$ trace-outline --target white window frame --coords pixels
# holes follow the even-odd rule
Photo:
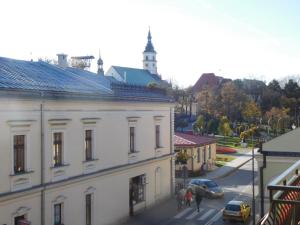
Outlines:
[[[11,224],[14,225],[15,216],[16,217],[24,215],[26,220],[30,221],[31,217],[30,212],[31,208],[23,206],[22,206],[18,208],[15,212],[11,214],[11,222],[12,220]]]
[[[141,118],[139,117],[127,117],[128,122],[127,135],[128,139],[127,137],[128,143],[128,154],[132,154],[138,152],[139,152],[138,149],[139,145],[138,144],[138,128],[137,124],[138,126],[138,120]],[[130,145],[130,127],[134,127],[134,150],[135,151],[131,152]]]
[[[95,127],[87,126],[85,128],[84,126],[83,133],[83,159],[84,163],[86,161],[91,161],[95,160],[96,156],[96,144],[95,139],[96,135],[96,131]],[[91,130],[92,132],[92,137],[91,135],[92,143],[92,158],[89,160],[86,159],[86,155],[85,142],[85,134],[87,130]]]
[[[154,121],[154,149],[156,149],[163,148],[164,144],[162,134],[163,127],[162,124],[162,120],[164,116],[158,115],[153,117]],[[156,125],[159,125],[160,126],[159,139],[159,147],[156,146]]]
[[[89,188],[88,187],[84,193],[84,225],[86,225],[86,195],[90,194],[91,196],[91,225],[94,225],[94,217],[95,213],[94,209],[95,209],[94,205],[95,199],[95,194],[94,194],[96,189],[97,188],[95,188],[91,186]]]
[[[65,218],[64,211],[66,200],[68,199],[64,196],[62,195],[57,196],[54,200],[53,200],[51,205],[52,207],[52,216],[51,225],[54,225],[55,216],[55,212],[54,207],[56,204],[61,204],[61,220],[63,225],[65,221]]]
[[[30,141],[28,135],[29,137],[29,132],[28,130],[26,130],[21,131],[13,131],[11,134],[11,156],[12,154],[11,161],[11,174],[18,175],[18,173],[15,173],[14,168],[14,136],[19,135],[24,135],[24,172],[25,173],[30,171],[29,164],[30,166],[30,157],[29,153],[30,145],[29,146]]]
[[[63,166],[67,164],[66,161],[66,133],[65,129],[52,129],[51,132],[51,165],[53,168],[60,167],[60,166],[55,166],[54,161],[54,153],[53,149],[54,139],[54,133],[62,133],[62,164],[61,166]]]

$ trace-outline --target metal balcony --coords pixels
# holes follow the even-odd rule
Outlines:
[[[270,208],[268,213],[259,221],[258,225],[300,225],[300,173],[299,175],[300,167],[300,160],[299,160],[279,176],[270,183],[268,184],[267,188],[269,192],[270,198]]]

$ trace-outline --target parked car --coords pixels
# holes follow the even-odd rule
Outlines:
[[[201,188],[205,190],[206,196],[204,197],[211,198],[219,198],[224,196],[224,192],[222,188],[218,186],[218,184],[211,180],[207,179],[193,179],[189,182],[188,186],[192,191],[194,194],[196,190],[196,188]]]
[[[251,213],[251,208],[246,202],[240,201],[229,201],[225,207],[225,208],[223,211],[223,219],[224,221],[229,220],[239,221],[246,222],[248,219]]]

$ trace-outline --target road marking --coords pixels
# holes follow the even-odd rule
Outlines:
[[[205,225],[210,225],[215,222],[219,220],[219,219],[222,215],[222,213],[224,209],[224,208],[220,210],[212,219],[208,221]]]
[[[200,207],[199,213],[197,210],[195,211],[191,214],[184,219],[190,220],[188,219],[193,219],[195,217],[201,212],[205,209],[201,208]]]
[[[196,220],[204,220],[212,214],[215,210],[216,209],[211,209],[209,210],[203,215],[198,219]]]
[[[188,207],[190,208],[187,208],[181,212],[177,214],[174,218],[177,219],[181,218],[183,216],[193,209],[194,208]]]

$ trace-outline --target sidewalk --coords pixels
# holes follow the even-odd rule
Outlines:
[[[222,178],[230,174],[235,171],[248,162],[252,159],[252,151],[250,151],[246,153],[237,157],[237,158],[229,162],[228,162],[223,166],[212,171],[208,172],[204,175],[197,177],[190,178],[190,177],[186,179],[186,185],[191,179],[202,178],[214,180],[217,179]],[[182,182],[183,184],[184,179],[182,178],[176,178],[176,182]],[[257,154],[258,147],[255,149],[254,150],[254,155]]]

